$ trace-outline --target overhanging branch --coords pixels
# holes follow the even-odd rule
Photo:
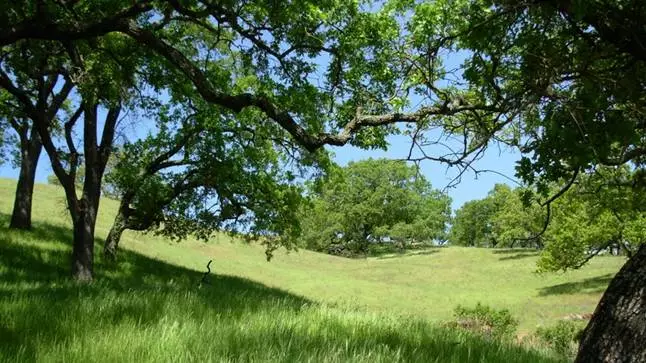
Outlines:
[[[4,27],[0,28],[0,47],[12,44],[24,39],[57,40],[74,40],[91,38],[107,34],[116,30],[120,21],[126,19],[131,19],[141,14],[153,9],[152,1],[148,0],[137,1],[131,6],[121,10],[112,15],[94,22],[89,22],[85,23],[74,20],[66,24],[57,23],[51,19],[36,16],[26,19],[18,24],[8,24]]]
[[[325,132],[312,135],[296,121],[290,113],[283,111],[267,97],[261,94],[254,94],[246,93],[235,95],[226,94],[218,91],[214,88],[205,74],[178,50],[148,30],[140,28],[131,22],[123,22],[120,31],[129,36],[139,43],[153,50],[162,56],[186,76],[193,84],[198,92],[206,101],[228,109],[234,112],[239,112],[248,107],[254,107],[259,109],[283,128],[300,144],[310,152],[314,151],[325,145],[341,146],[349,142],[355,133],[365,127],[371,127],[406,122],[420,122],[433,115],[442,115],[449,116],[462,112],[474,110],[493,111],[501,111],[498,107],[491,105],[477,105],[461,104],[450,99],[436,106],[424,107],[415,112],[407,113],[392,113],[380,115],[363,115],[361,109],[357,110],[355,117],[346,124],[341,131],[335,134]]]

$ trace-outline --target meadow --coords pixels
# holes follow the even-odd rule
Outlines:
[[[34,230],[28,233],[7,230],[16,181],[4,179],[0,181],[0,361],[108,361],[264,361],[389,362],[402,361],[441,362],[551,362],[560,361],[546,350],[510,342],[499,342],[442,327],[440,323],[451,319],[456,305],[472,306],[479,302],[500,309],[508,309],[519,321],[519,336],[531,334],[538,326],[550,326],[570,315],[592,312],[609,281],[625,260],[607,255],[595,259],[583,269],[564,273],[535,274],[536,250],[496,250],[451,247],[431,249],[416,253],[352,260],[303,250],[278,253],[267,263],[263,248],[219,236],[206,243],[193,240],[173,242],[151,234],[125,233],[116,266],[102,262],[100,251],[118,202],[102,199],[97,226],[96,282],[80,286],[68,280],[71,233],[62,191],[55,186],[37,185],[34,196]],[[198,286],[208,260],[213,260],[209,284]]]

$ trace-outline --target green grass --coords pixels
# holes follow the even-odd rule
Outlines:
[[[34,205],[35,230],[29,233],[6,230],[13,199],[14,181],[0,179],[0,361],[157,361],[327,361],[387,362],[404,361],[437,362],[552,362],[546,351],[537,351],[510,343],[496,342],[441,328],[435,322],[449,319],[456,304],[471,306],[478,302],[510,310],[519,321],[521,334],[531,332],[539,325],[551,325],[570,313],[592,312],[609,280],[624,261],[620,258],[600,257],[582,270],[561,274],[534,275],[536,257],[534,251],[442,248],[415,255],[352,260],[304,251],[277,254],[271,262],[265,262],[263,248],[219,237],[207,244],[191,240],[176,244],[152,235],[125,233],[118,266],[106,266],[97,257],[95,284],[78,286],[68,280],[70,240],[69,220],[60,188],[37,184]],[[107,232],[118,203],[103,199],[97,227],[97,253]],[[197,288],[205,264],[213,258],[211,284]]]

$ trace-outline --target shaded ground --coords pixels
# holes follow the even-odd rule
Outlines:
[[[210,275],[210,284],[199,288],[201,272],[177,266],[130,251],[121,251],[118,265],[107,266],[98,261],[96,268],[96,282],[88,285],[77,285],[68,279],[70,233],[66,228],[46,223],[37,223],[33,232],[19,232],[6,230],[7,215],[0,216],[0,340],[0,361],[63,361],[72,362],[103,361],[288,361],[298,362],[306,360],[321,361],[393,362],[397,361],[480,362],[555,362],[518,346],[502,344],[437,328],[427,322],[322,306],[303,297],[243,278],[216,274]]]
[[[602,293],[606,288],[614,276],[613,274],[607,274],[605,275],[597,276],[592,278],[588,278],[578,281],[571,282],[550,286],[540,289],[539,296],[571,294],[580,293],[596,294]]]

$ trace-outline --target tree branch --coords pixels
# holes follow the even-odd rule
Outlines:
[[[10,124],[18,134],[20,138],[21,144],[27,142],[28,131],[27,126],[25,123],[19,123],[15,118],[11,117],[7,117],[7,119]]]
[[[631,9],[622,9],[616,6],[603,9],[596,7],[597,2],[590,2],[589,6],[586,4],[586,10],[582,12],[575,12],[575,6],[573,0],[535,0],[537,4],[549,4],[565,16],[571,20],[580,18],[585,23],[595,29],[600,38],[609,43],[614,45],[618,49],[630,55],[639,60],[646,61],[646,43],[642,40],[646,39],[646,33],[643,28],[642,24],[628,24],[631,26],[626,30],[626,22],[630,17],[623,16]],[[612,15],[616,18],[611,19]],[[601,2],[606,4],[609,2]]]
[[[73,128],[79,118],[83,112],[83,109],[80,105],[75,112],[70,118],[64,125],[65,137],[68,148],[70,152],[70,169],[69,174],[71,179],[75,181],[76,179],[76,173],[78,165],[78,153],[73,140],[72,133]]]
[[[36,109],[34,105],[31,101],[31,97],[23,90],[15,86],[7,74],[0,68],[0,86],[5,89],[15,97],[20,103],[23,107],[24,112],[33,120],[37,119],[37,114]]]
[[[64,102],[67,98],[74,87],[74,83],[70,79],[66,77],[65,83],[63,85],[60,91],[54,96],[47,113],[48,120],[52,120],[55,116]]]
[[[535,241],[541,238],[546,232],[551,220],[551,203],[568,191],[574,183],[579,174],[580,169],[576,168],[571,178],[566,185],[562,187],[559,191],[547,200],[545,202],[539,203],[540,206],[546,208],[546,215],[544,223],[542,229],[536,234],[527,238],[513,238],[512,245],[519,241]]]
[[[60,181],[66,192],[66,196],[68,200],[68,207],[73,208],[78,202],[75,189],[74,180],[65,170],[62,164],[59,153],[54,144],[48,126],[44,123],[33,120],[34,126],[37,130],[43,145],[50,159],[53,171]]]
[[[120,103],[117,105],[109,108],[108,112],[106,116],[102,134],[101,142],[99,148],[99,153],[101,165],[103,166],[106,164],[112,150],[116,125],[121,111],[121,105]]]
[[[338,134],[320,133],[313,135],[309,134],[288,112],[282,111],[268,98],[262,95],[255,95],[247,93],[236,95],[225,94],[215,90],[205,74],[179,51],[151,32],[137,27],[131,21],[122,25],[121,31],[131,37],[139,43],[153,50],[165,58],[186,76],[193,84],[198,92],[206,101],[226,108],[235,112],[239,112],[245,108],[250,107],[258,108],[288,132],[300,144],[309,151],[313,152],[325,145],[343,146],[352,138],[354,133],[365,127],[385,125],[402,122],[419,122],[433,115],[454,115],[458,113],[472,110],[495,111],[501,111],[501,108],[493,105],[462,105],[454,100],[448,100],[439,105],[424,107],[415,112],[409,113],[393,113],[381,115],[362,115],[359,108],[354,119],[348,122]]]
[[[131,19],[154,8],[151,0],[139,0],[134,5],[116,12],[114,15],[106,17],[95,22],[82,23],[74,20],[67,24],[58,23],[53,21],[45,22],[40,17],[33,17],[26,19],[18,24],[10,24],[6,25],[0,29],[0,47],[12,44],[24,39],[57,40],[70,40],[85,39],[100,36],[117,30],[119,21],[126,19]]]
[[[98,153],[97,142],[97,111],[98,105],[84,100],[81,106],[84,110],[83,137],[83,141],[85,160],[86,165],[94,165],[97,160]]]
[[[603,158],[605,159],[600,160],[602,164],[609,166],[619,166],[644,156],[646,155],[646,148],[640,147],[635,147],[631,149],[624,152],[619,158],[613,159]]]

